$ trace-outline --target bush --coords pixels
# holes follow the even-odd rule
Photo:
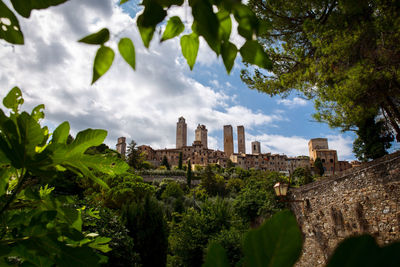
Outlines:
[[[122,217],[125,224],[129,231],[129,235],[133,238],[136,252],[140,255],[141,263],[144,266],[152,266],[157,267],[166,265],[168,241],[168,230],[166,222],[164,218],[162,207],[154,197],[146,196],[146,198],[137,202],[134,202],[125,206],[122,211]]]

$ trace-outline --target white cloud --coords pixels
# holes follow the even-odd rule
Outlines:
[[[306,106],[308,103],[305,99],[298,97],[294,97],[292,100],[288,99],[281,99],[277,100],[278,105],[279,104],[282,104],[290,108],[294,108],[302,106]]]
[[[332,149],[337,150],[339,160],[354,160],[354,156],[352,152],[352,148],[353,140],[350,136],[336,135],[327,135],[329,148]]]
[[[224,124],[243,125],[250,129],[258,125],[271,124],[286,119],[280,114],[271,113],[267,115],[259,111],[255,112],[248,108],[238,105],[232,106],[234,97],[200,83],[189,76],[189,69],[181,53],[178,39],[173,39],[160,44],[156,35],[149,50],[144,48],[137,29],[133,24],[134,20],[111,0],[71,0],[64,4],[46,10],[34,11],[29,20],[19,18],[25,37],[25,45],[12,47],[7,45],[0,45],[0,74],[1,98],[14,86],[19,86],[23,92],[27,110],[40,103],[46,104],[46,123],[51,126],[57,125],[63,121],[68,120],[74,133],[87,128],[100,128],[109,130],[107,144],[114,148],[117,137],[122,136],[133,139],[139,144],[149,144],[157,148],[175,146],[175,128],[178,117],[184,116],[188,123],[188,140],[190,144],[194,130],[198,123],[206,124],[210,134],[221,130]],[[97,31],[103,27],[108,27],[113,35],[107,45],[116,50],[116,55],[112,68],[92,86],[90,86],[93,60],[98,47],[76,42],[89,33]],[[134,41],[136,52],[136,71],[132,71],[126,62],[118,55],[116,43],[120,37],[129,37]],[[203,60],[200,50],[199,64],[214,64],[214,60],[204,53]],[[210,147],[217,146],[216,138],[210,136]]]

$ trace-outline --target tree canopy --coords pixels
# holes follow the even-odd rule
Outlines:
[[[316,112],[313,117],[319,121],[326,122],[332,127],[339,127],[345,130],[352,129],[367,117],[376,114],[382,115],[397,135],[397,140],[400,141],[400,71],[400,47],[398,41],[400,37],[400,6],[397,0],[369,0],[365,1],[335,0],[289,0],[266,1],[250,0],[249,5],[259,18],[270,23],[272,30],[263,35],[260,39],[273,63],[272,72],[264,73],[259,69],[242,71],[242,78],[250,88],[272,95],[288,96],[292,91],[297,91],[306,97],[315,101]]]

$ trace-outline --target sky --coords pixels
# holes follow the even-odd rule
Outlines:
[[[240,79],[240,70],[245,68],[239,56],[230,75],[227,74],[221,59],[214,54],[201,38],[199,54],[192,72],[188,66],[180,51],[179,39],[175,38],[161,43],[159,31],[166,25],[160,25],[148,50],[143,45],[135,23],[140,8],[135,0],[121,6],[117,5],[116,0],[71,0],[64,4],[44,10],[33,11],[29,19],[18,17],[25,39],[25,46],[13,46],[0,39],[0,98],[4,97],[13,86],[21,88],[25,101],[23,109],[28,110],[39,104],[45,104],[45,118],[42,123],[52,129],[64,121],[69,121],[73,135],[82,130],[89,128],[105,129],[109,132],[105,143],[114,149],[118,137],[125,136],[128,142],[135,140],[138,145],[146,144],[156,148],[175,148],[176,124],[180,115],[184,117],[188,125],[188,146],[194,141],[194,131],[198,124],[205,124],[208,130],[208,148],[223,150],[223,125],[231,124],[236,139],[236,126],[245,125],[246,151],[251,152],[250,143],[256,140],[260,142],[262,153],[276,153],[291,156],[308,155],[308,139],[323,137],[328,138],[329,148],[338,150],[339,160],[354,160],[352,149],[354,134],[331,129],[327,125],[313,121],[313,103],[294,93],[285,99],[274,97],[249,89]],[[93,85],[91,85],[93,60],[98,47],[76,42],[81,38],[104,27],[110,28],[111,38],[106,44],[116,51],[114,62],[110,70]],[[130,37],[134,43],[136,52],[136,71],[132,70],[117,52],[117,43],[121,37]],[[190,24],[190,9],[176,8],[169,12],[168,16],[179,15]],[[232,41],[240,46],[244,40],[237,34],[233,25]],[[234,149],[237,153],[237,141]],[[5,3],[10,6],[9,0]]]

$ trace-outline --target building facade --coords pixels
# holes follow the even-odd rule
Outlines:
[[[181,116],[178,120],[177,124],[176,135],[176,147],[177,149],[187,146],[187,125],[184,118],[182,117]]]
[[[246,154],[245,141],[245,135],[244,126],[237,126],[237,130],[238,144],[238,153],[241,154]]]

